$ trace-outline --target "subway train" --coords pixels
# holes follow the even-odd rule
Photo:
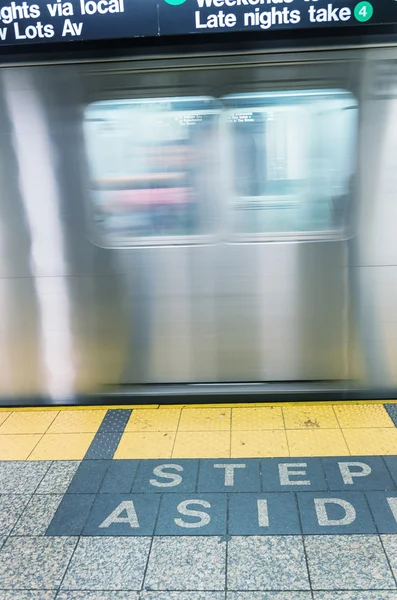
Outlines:
[[[65,403],[102,397],[119,402],[139,398],[141,402],[228,398],[327,397],[390,397],[397,390],[397,47],[387,44],[290,49],[231,49],[152,53],[86,60],[8,64],[0,68],[0,397],[3,404],[38,402]]]

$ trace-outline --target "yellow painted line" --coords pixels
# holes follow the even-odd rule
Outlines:
[[[131,409],[155,409],[159,408],[159,405],[130,405],[129,406],[123,405],[96,405],[84,406],[80,405],[72,406],[61,406],[53,405],[36,407],[32,406],[12,407],[14,406],[4,407],[0,407],[0,412],[17,412],[21,411],[25,412],[30,411],[51,411],[94,410]]]
[[[218,408],[242,408],[265,407],[307,406],[346,405],[372,405],[397,404],[397,399],[386,399],[382,400],[342,400],[312,401],[286,402],[271,402],[223,403],[209,404],[205,403],[199,404],[168,404],[164,405],[154,404],[144,404],[136,405],[132,404],[124,405],[85,405],[59,406],[55,405],[41,406],[28,406],[16,407],[10,406],[4,407],[0,407],[0,412],[37,411],[55,411],[88,410],[107,410],[124,409],[128,410],[133,409],[189,409],[200,408],[205,409]]]
[[[255,402],[241,403],[236,402],[232,403],[206,404],[179,404],[159,405],[159,408],[210,408],[222,408],[267,407],[299,406],[307,406],[346,405],[357,405],[386,404],[397,404],[397,400],[386,399],[382,400],[343,400],[313,401],[281,402],[265,402],[259,403]],[[134,408],[134,406],[132,405],[127,408]]]

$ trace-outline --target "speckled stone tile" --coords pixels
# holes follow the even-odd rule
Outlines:
[[[36,492],[40,494],[64,494],[67,490],[80,464],[80,461],[55,461],[49,469],[41,482]]]
[[[295,592],[286,591],[282,592],[229,592],[227,595],[227,600],[312,600],[312,596],[311,592]]]
[[[150,547],[151,539],[147,537],[134,538],[130,537],[104,537],[100,538],[89,537],[81,538],[74,554],[62,585],[62,589],[83,590],[140,590],[141,588]]]
[[[233,537],[229,543],[228,552],[228,580],[227,584],[228,590],[306,590],[310,589],[302,539],[300,536],[258,536],[256,537]]]
[[[60,538],[42,538],[14,537],[7,540],[0,552],[0,589],[28,590],[35,589],[52,590],[59,586],[75,547],[77,539],[64,537]]]
[[[378,536],[372,535],[358,535],[342,536],[337,535],[333,536],[305,536],[305,543],[310,575],[313,589],[322,590],[348,590],[395,589],[396,585],[393,578]]]
[[[90,592],[86,591],[62,591],[57,596],[56,600],[139,600],[139,592],[123,591],[122,592],[96,591]]]
[[[140,600],[225,600],[225,596],[224,592],[143,592],[140,597]]]
[[[145,591],[164,590],[170,591],[199,590],[225,590],[226,544],[220,537],[204,537],[192,536],[190,537],[162,537],[154,538],[145,579],[144,586]]]
[[[0,591],[0,600],[54,600],[56,596],[56,591],[34,590],[28,591],[24,591],[18,590],[16,591]]]
[[[13,536],[34,536],[44,535],[63,497],[63,494],[51,495],[41,495],[35,494],[32,498],[13,530],[12,533]]]
[[[349,592],[314,592],[314,600],[397,600],[397,592],[389,591],[372,591],[362,592],[353,591]]]
[[[15,494],[27,494],[34,493],[51,465],[50,461],[27,462],[25,461],[0,461],[0,494],[14,493]]]
[[[10,534],[29,501],[31,497],[29,494],[7,494],[3,495],[0,495],[0,535],[5,536]]]
[[[397,534],[391,534],[387,535],[382,535],[380,536],[391,567],[393,571],[395,577],[397,577]]]

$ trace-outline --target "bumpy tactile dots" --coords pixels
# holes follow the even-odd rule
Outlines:
[[[98,433],[106,433],[123,432],[133,411],[131,410],[116,409],[114,410],[108,410],[99,427]]]
[[[97,432],[97,433],[85,455],[85,459],[109,459],[113,458],[131,414],[132,410],[115,410],[107,412]]]
[[[21,412],[13,412],[0,426],[0,435],[7,434],[36,434],[45,433],[57,416],[57,412],[53,411],[43,411],[37,412],[31,411]]]
[[[112,459],[116,451],[122,436],[122,432],[106,432],[98,431],[83,459],[99,460],[100,459]]]

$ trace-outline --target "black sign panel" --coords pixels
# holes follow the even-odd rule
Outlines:
[[[13,0],[0,7],[0,46],[26,44],[35,44],[74,41],[161,36],[165,35],[243,31],[261,31],[266,32],[281,29],[333,28],[397,23],[397,0],[24,0]]]
[[[162,0],[159,12],[161,34],[203,33],[241,31],[261,31],[265,32],[284,29],[330,28],[348,27],[374,24],[397,23],[397,0],[231,0],[187,0],[176,6],[171,3],[183,1],[181,0]]]
[[[28,0],[22,1],[14,0],[10,2],[5,2],[0,9],[0,45],[28,44],[123,38],[158,35],[158,0]]]

